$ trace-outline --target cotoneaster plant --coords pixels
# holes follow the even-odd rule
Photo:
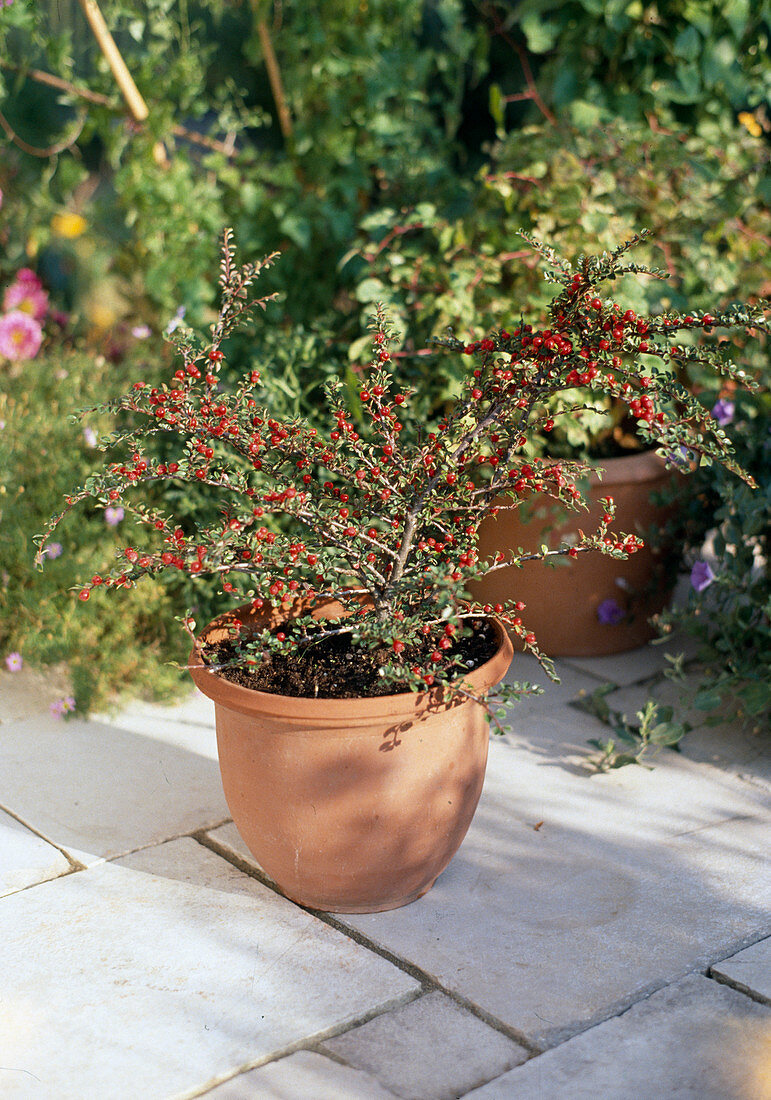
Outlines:
[[[519,601],[480,606],[469,597],[465,583],[490,571],[531,559],[596,552],[623,558],[640,546],[635,535],[612,532],[614,506],[610,497],[599,527],[573,545],[479,561],[476,535],[482,518],[498,509],[503,495],[514,509],[525,496],[542,493],[578,510],[585,506],[579,481],[589,467],[577,461],[528,461],[524,454],[530,434],[550,430],[557,417],[580,417],[586,406],[573,398],[577,387],[625,401],[645,438],[678,467],[719,461],[739,475],[729,440],[716,421],[677,381],[672,362],[697,359],[738,383],[746,381],[720,347],[677,347],[679,332],[767,326],[760,310],[737,309],[722,315],[638,317],[599,292],[600,284],[647,270],[625,260],[637,236],[611,253],[580,258],[573,265],[536,241],[531,242],[553,269],[545,276],[557,286],[548,326],[538,330],[521,320],[469,346],[450,338],[439,342],[468,364],[462,393],[434,427],[417,424],[411,413],[412,392],[401,386],[391,367],[389,320],[380,308],[373,323],[373,356],[354,399],[337,379],[328,384],[329,427],[323,431],[301,418],[279,419],[259,397],[260,373],[255,368],[231,389],[220,382],[227,336],[268,298],[253,297],[253,282],[276,257],[238,267],[231,232],[226,230],[221,252],[221,311],[206,340],[181,326],[172,336],[180,361],[168,383],[157,387],[138,380],[124,397],[104,407],[129,425],[101,441],[112,456],[105,469],[71,494],[40,540],[38,562],[43,563],[47,539],[74,507],[88,501],[121,509],[158,533],[155,553],[126,545],[113,569],[87,579],[78,594],[86,602],[95,588],[128,589],[148,575],[185,573],[192,578],[215,578],[227,603],[261,607],[285,605],[290,623],[253,634],[235,624],[231,644],[207,658],[221,674],[267,690],[264,674],[294,671],[294,694],[346,695],[347,669],[356,666],[358,694],[373,695],[440,688],[464,694],[463,673],[485,659],[485,617],[494,614],[550,669],[527,625],[527,608]],[[185,483],[201,486],[216,504],[216,519],[204,516],[199,526],[178,523],[167,504]],[[317,603],[331,597],[341,602],[349,617],[320,625],[309,614]],[[336,686],[320,688],[315,666],[321,658],[337,663]],[[505,689],[510,697],[527,691],[530,685],[514,684]],[[197,626],[190,616],[184,624],[193,635]]]

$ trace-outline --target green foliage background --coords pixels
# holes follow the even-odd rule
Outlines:
[[[458,389],[451,360],[426,354],[430,338],[449,325],[475,336],[516,316],[521,303],[546,302],[540,277],[515,234],[520,227],[552,240],[562,252],[595,251],[648,225],[658,231],[649,260],[679,272],[679,279],[631,292],[628,304],[637,310],[689,303],[699,310],[769,293],[769,121],[771,4],[706,0],[526,0],[516,4],[477,0],[336,0],[321,6],[260,0],[102,0],[101,8],[151,113],[143,126],[133,124],[75,0],[17,0],[0,12],[0,110],[6,123],[0,162],[0,287],[22,266],[34,266],[69,319],[70,352],[54,341],[16,376],[0,365],[4,409],[0,567],[9,579],[0,592],[0,650],[21,649],[33,661],[73,660],[80,707],[106,697],[136,659],[143,687],[167,689],[169,677],[154,655],[169,647],[187,592],[150,593],[150,613],[132,596],[108,608],[78,607],[66,590],[110,553],[102,517],[88,517],[67,554],[37,575],[31,567],[30,541],[65,490],[82,481],[93,459],[59,413],[122,389],[128,377],[159,371],[164,354],[130,334],[140,322],[159,334],[181,305],[195,326],[210,322],[216,286],[217,235],[225,224],[234,226],[243,256],[283,251],[266,288],[281,293],[264,326],[228,348],[233,369],[259,364],[281,412],[316,413],[324,380],[337,372],[353,391],[373,302],[386,301],[404,335],[398,367],[422,394],[427,417]],[[282,132],[258,31],[263,20],[277,57],[293,131]],[[83,216],[86,232],[69,237],[56,230],[55,214]],[[28,76],[29,68],[51,72],[72,88],[48,88]],[[769,420],[761,400],[747,414],[759,439]],[[575,429],[570,445],[580,450],[590,442],[591,425]],[[756,375],[768,368],[765,351],[745,356]],[[709,496],[717,516],[730,489]],[[214,140],[216,149],[191,140],[190,131]],[[737,503],[738,524],[755,507]],[[7,136],[46,152],[35,157]]]

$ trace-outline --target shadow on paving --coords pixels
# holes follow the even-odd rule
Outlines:
[[[376,944],[411,963],[533,1045],[549,1047],[630,1005],[646,993],[734,952],[768,931],[768,884],[763,872],[769,815],[762,793],[717,769],[670,755],[652,772],[632,768],[594,778],[571,773],[571,747],[565,743],[565,714],[523,745],[513,739],[492,744],[485,791],[467,839],[452,864],[425,899],[389,913],[337,918]],[[231,1032],[236,1048],[264,1056],[259,1008],[263,983],[297,1015],[294,1025],[267,1041],[268,1052],[329,1026],[305,1015],[297,995],[323,999],[330,972],[296,960],[322,923],[250,881],[192,840],[179,841],[16,894],[21,911],[39,896],[51,937],[37,949],[52,952],[48,996],[68,977],[59,960],[77,955],[76,913],[98,914],[102,905],[118,914],[126,932],[121,939],[123,984],[97,987],[108,1016],[111,998],[139,1014],[165,1013],[172,998],[177,1032],[192,1042],[206,1027]],[[1,800],[16,815],[85,862],[98,862],[214,825],[227,817],[209,731],[191,731],[191,748],[103,724],[40,719],[7,726],[0,746]],[[182,1006],[177,995],[188,992],[201,962],[185,947],[177,965],[172,944],[188,940],[242,959],[237,982],[228,986],[235,1010],[213,1011],[205,989]],[[259,966],[244,969],[259,911],[279,904],[281,932]],[[109,958],[111,923],[88,917],[89,956],[97,967]],[[121,1056],[142,1061],[165,1057],[143,1030],[141,1041]],[[153,953],[153,906],[160,906],[171,929],[156,944],[174,963]],[[57,915],[57,897],[65,886],[83,899]],[[88,1013],[77,1012],[68,1027],[91,1029]]]

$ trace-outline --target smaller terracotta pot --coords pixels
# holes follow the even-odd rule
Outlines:
[[[482,707],[470,700],[444,700],[439,690],[354,700],[294,698],[254,691],[229,682],[204,666],[197,646],[190,658],[191,675],[201,691],[214,700],[220,768],[225,795],[239,833],[261,867],[287,897],[305,906],[325,911],[356,913],[381,911],[405,905],[427,892],[460,846],[474,814],[483,785],[488,745],[488,727]],[[512,645],[501,625],[495,622],[499,645],[494,657],[465,678],[476,692],[485,692],[503,677],[512,658]],[[276,614],[254,613],[248,605],[213,621],[203,632],[200,640],[215,641],[228,636],[228,622],[234,618],[260,626],[280,622]],[[337,618],[343,609],[331,601],[312,612],[319,617]]]
[[[528,629],[535,633],[540,648],[550,656],[596,656],[622,652],[638,647],[656,635],[648,620],[663,609],[672,592],[672,547],[647,545],[625,560],[616,560],[598,553],[583,553],[576,558],[558,557],[552,566],[539,560],[496,571],[469,587],[480,602],[492,604],[510,599],[522,600],[527,606],[521,617]],[[603,511],[600,498],[611,495],[617,505],[612,530],[644,536],[650,528],[662,529],[672,511],[654,502],[651,497],[673,483],[674,476],[654,452],[645,452],[598,462],[603,471],[602,481],[596,474],[590,476],[589,511],[574,512],[547,497],[528,501],[532,516],[523,520],[522,509],[504,510],[482,522],[479,535],[480,559],[521,547],[530,553],[546,543],[552,550],[574,537],[579,528],[589,533],[595,531]],[[613,611],[609,600],[623,613],[616,622],[601,621]]]

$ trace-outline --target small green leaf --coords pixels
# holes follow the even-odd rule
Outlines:
[[[699,55],[702,48],[702,39],[697,29],[692,25],[687,25],[677,36],[673,44],[673,51],[676,56],[688,61],[694,61]]]
[[[552,49],[556,41],[558,33],[558,28],[556,24],[543,19],[536,12],[528,12],[520,21],[520,26],[526,38],[529,50],[536,54],[547,52]]]

